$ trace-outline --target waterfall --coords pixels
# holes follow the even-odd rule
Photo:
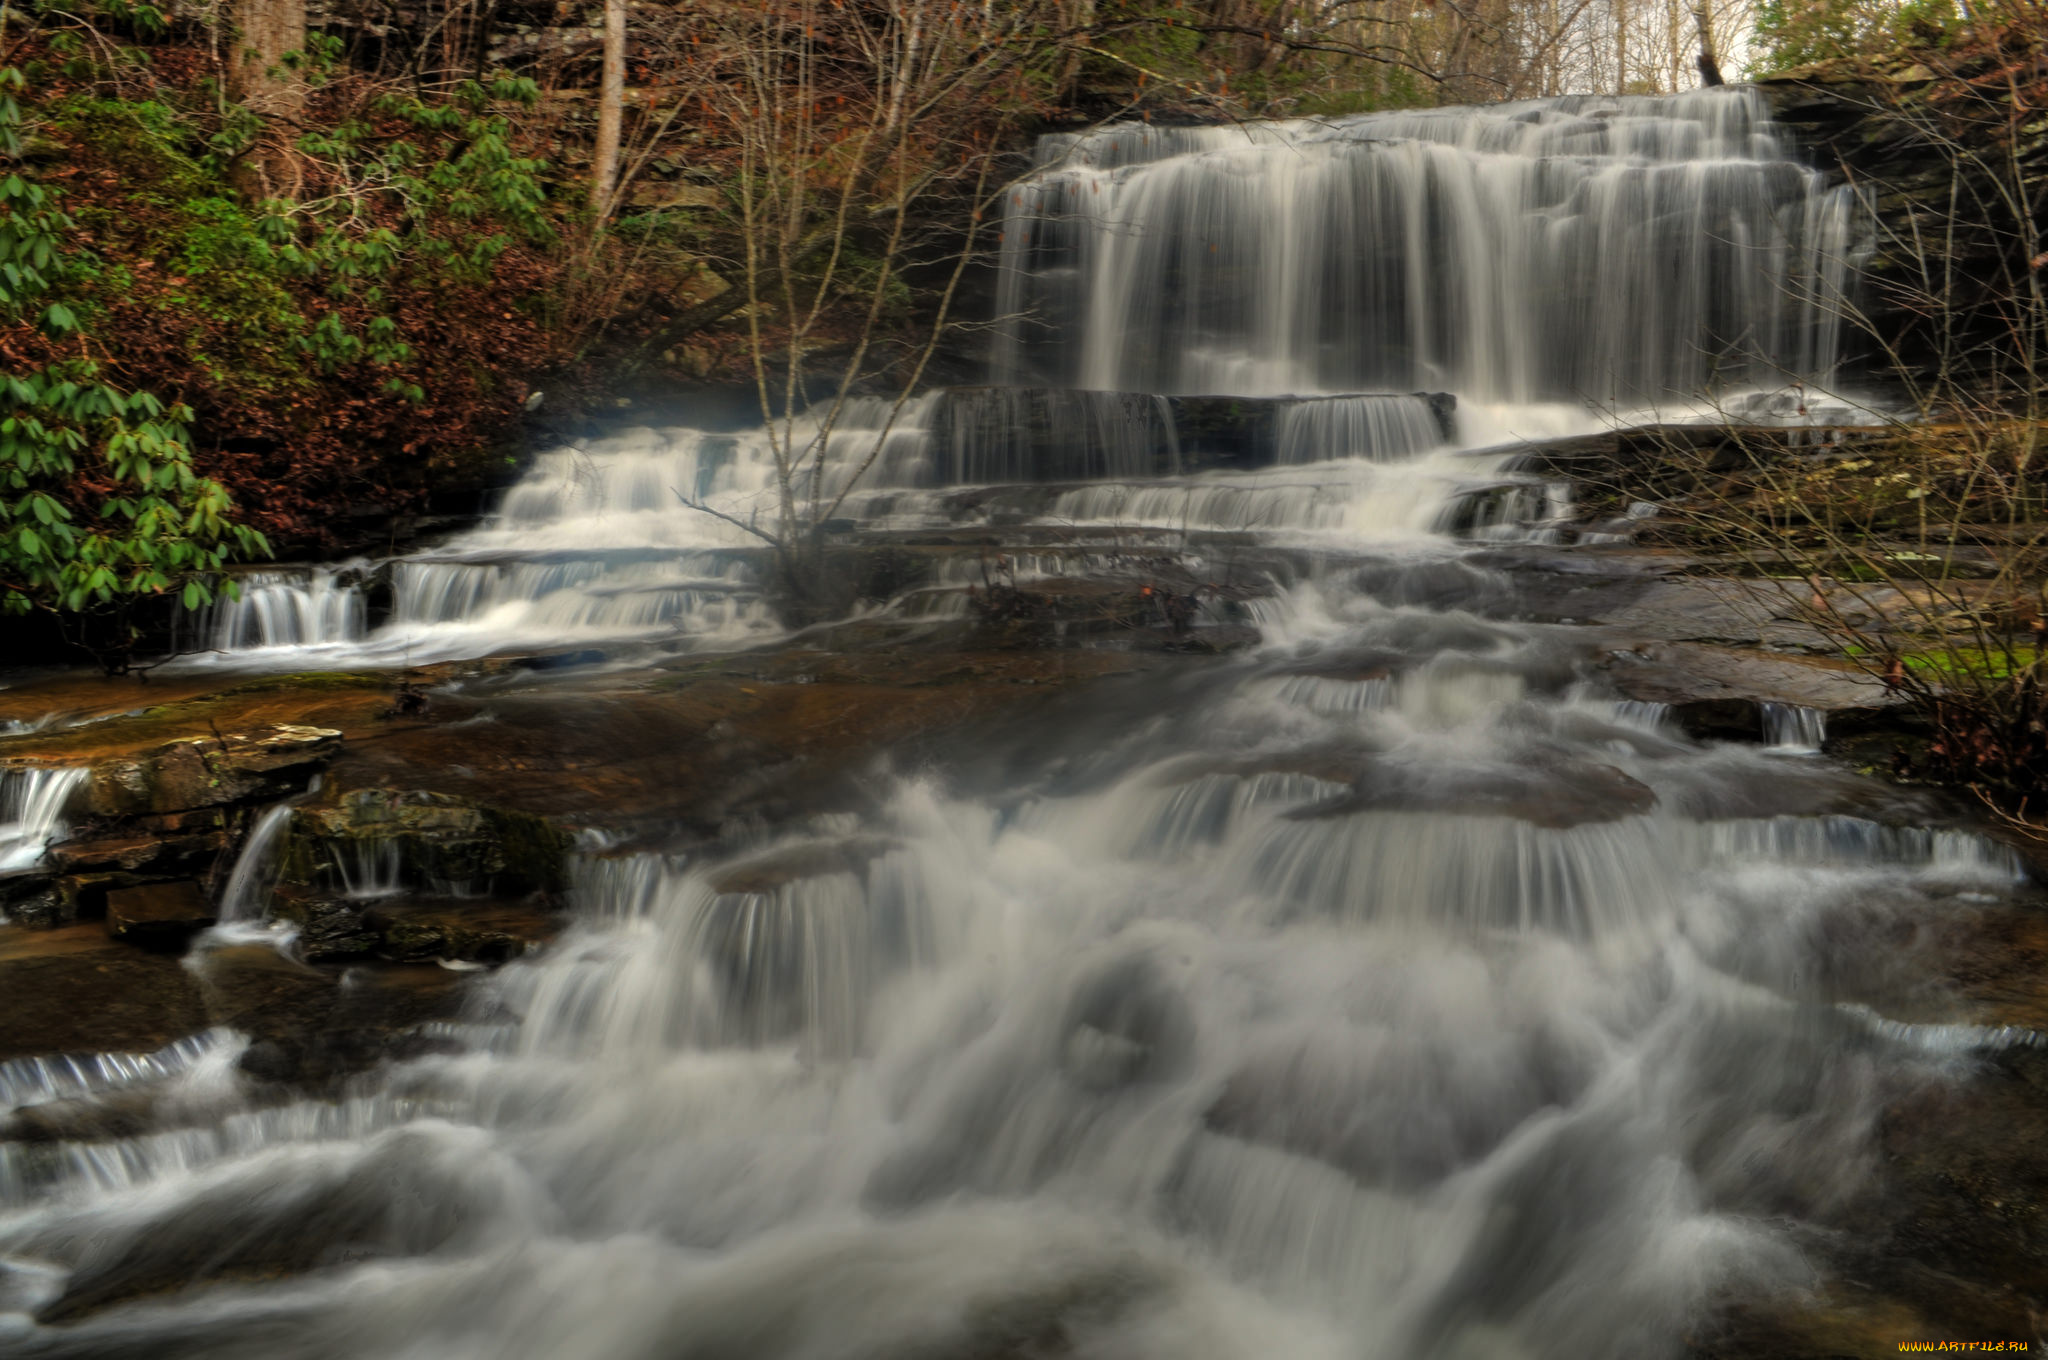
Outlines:
[[[68,833],[67,812],[89,772],[83,768],[0,767],[0,874],[32,868],[41,861],[47,845]]]
[[[1158,129],[1136,124],[1040,139],[1037,172],[1012,190],[1006,210],[997,314],[1009,320],[994,361],[997,381],[1145,392],[1270,393],[1448,390],[1477,403],[1581,402],[1622,409],[1833,376],[1847,280],[1861,243],[1852,194],[1792,159],[1756,91],[1728,88],[1660,98],[1577,97],[1237,127]]]
[[[2034,893],[2014,852],[1971,831],[1891,824],[1897,803],[1817,750],[1821,714],[1767,707],[1764,745],[1691,740],[1671,705],[1616,698],[1599,666],[1621,630],[1545,622],[1590,555],[1556,542],[1571,490],[1515,471],[1515,439],[1587,429],[1624,407],[1687,402],[1797,421],[1836,368],[1836,308],[1860,242],[1849,197],[1793,161],[1753,92],[1732,88],[1662,99],[1582,98],[1224,128],[1121,127],[1046,139],[1006,210],[994,384],[813,410],[776,429],[631,428],[543,453],[475,529],[361,574],[262,579],[215,623],[236,664],[374,664],[590,644],[622,673],[548,691],[550,704],[605,702],[614,681],[663,702],[674,672],[634,668],[631,648],[731,651],[778,639],[753,530],[777,527],[776,463],[822,446],[817,502],[892,550],[933,553],[898,617],[961,619],[969,586],[1166,571],[1241,588],[1257,647],[1020,702],[992,723],[816,783],[773,821],[590,816],[555,941],[471,982],[463,1012],[414,1027],[382,1066],[308,1091],[219,1081],[228,1046],[0,1068],[0,1097],[153,1112],[102,1140],[0,1141],[0,1344],[31,1356],[617,1357],[1085,1356],[1108,1360],[1678,1360],[1731,1301],[1766,1319],[1824,1294],[1836,1242],[1882,1242],[1893,1176],[1912,1172],[1894,1102],[1968,1077],[1976,1055],[2041,1042],[2025,1024],[1978,1024],[1907,942],[1950,937],[1965,912],[2020,912]],[[327,895],[457,894],[398,836],[338,848],[319,868]],[[259,819],[229,880],[224,921],[256,917],[291,808]],[[336,595],[376,580],[381,622]]]
[[[176,1042],[153,1054],[110,1054],[18,1059],[0,1064],[0,1109],[10,1110],[29,1104],[82,1097],[122,1086],[144,1083],[178,1075],[223,1046],[223,1033],[212,1031]]]
[[[1827,710],[1782,703],[1764,702],[1760,706],[1764,740],[1771,748],[1794,753],[1819,753],[1825,744]]]
[[[1192,701],[1181,731],[1138,725],[1109,740],[1042,732],[1049,754],[1090,750],[1093,774],[1067,788],[990,798],[905,780],[868,823],[823,816],[732,860],[592,854],[573,866],[574,925],[557,945],[487,977],[466,1018],[433,1029],[443,1047],[330,1093],[274,1099],[105,1144],[0,1145],[0,1257],[48,1266],[29,1308],[119,1267],[201,1275],[195,1288],[18,1336],[77,1355],[159,1328],[204,1352],[386,1356],[431,1330],[438,1355],[543,1360],[564,1354],[752,1354],[1000,1354],[1021,1328],[1070,1330],[1085,1353],[1119,1357],[1466,1356],[1502,1348],[1540,1360],[1667,1357],[1719,1290],[1803,1286],[1811,1271],[1777,1225],[1861,1184],[1879,1157],[1874,1069],[1897,1081],[1927,1062],[2037,1041],[2027,1030],[1896,1021],[1836,998],[1860,912],[1915,919],[2022,889],[2013,855],[1980,837],[1832,816],[1746,816],[1754,792],[1806,777],[1754,745],[1704,753],[1593,696],[1540,694],[1539,669],[1468,639],[1463,659],[1397,679],[1261,673]],[[156,1057],[0,1067],[28,1102],[164,1087],[180,1104],[203,1043]],[[182,1255],[191,1241],[326,1243],[325,1267],[276,1286],[240,1259]],[[1384,646],[1441,615],[1386,608],[1353,619],[1347,644]],[[1543,807],[1509,811],[1503,790],[1527,786]]]
[[[347,644],[361,641],[367,630],[367,611],[360,584],[365,564],[354,563],[331,567],[241,573],[233,579],[234,595],[222,594],[208,610],[208,617],[198,634],[210,647],[223,651]]]
[[[1040,139],[1035,168],[1006,195],[990,385],[826,402],[751,431],[632,428],[544,452],[477,530],[384,566],[247,574],[240,599],[214,605],[204,632],[229,663],[387,665],[512,649],[650,642],[700,649],[742,647],[778,632],[762,598],[760,533],[782,533],[778,466],[794,467],[792,493],[805,509],[881,532],[1054,523],[1098,532],[1263,533],[1310,545],[1419,541],[1458,528],[1475,537],[1555,541],[1559,494],[1474,451],[1646,417],[1840,425],[1859,417],[1837,394],[1841,322],[1868,234],[1853,191],[1797,160],[1757,91],[1732,86],[1664,97],[1576,97],[1272,123],[1170,129],[1132,123]],[[362,583],[381,570],[390,580],[390,617],[369,630]],[[948,496],[962,487],[1007,487],[1007,495]],[[944,601],[919,600],[924,617],[947,617]]]
[[[293,807],[291,803],[280,803],[267,809],[251,828],[222,891],[218,920],[224,924],[262,920],[267,909],[271,891],[275,884],[284,837],[292,821]]]
[[[1335,458],[1361,458],[1377,461],[1404,461],[1446,442],[1442,419],[1426,397],[1398,395],[1355,395],[1286,403],[1279,414],[1276,461],[1283,464],[1300,464]]]
[[[930,449],[919,449],[918,466],[935,482],[948,485],[1143,477],[1180,471],[1173,415],[1162,397],[1125,393],[997,387],[956,389],[943,392],[937,404]]]

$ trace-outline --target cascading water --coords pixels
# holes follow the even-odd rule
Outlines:
[[[1826,740],[1826,710],[1781,703],[1765,703],[1760,706],[1765,741],[1774,748],[1790,752],[1819,753]]]
[[[1290,675],[1317,647],[1269,658],[1267,680],[1210,685],[1165,727],[1134,722],[1112,743],[1041,738],[1071,788],[1004,799],[905,783],[851,868],[736,889],[732,870],[646,855],[578,864],[578,926],[546,956],[504,968],[442,1039],[469,1048],[361,1080],[340,1099],[254,1109],[105,1147],[66,1146],[0,1176],[0,1258],[35,1263],[20,1306],[59,1316],[107,1280],[169,1268],[192,1243],[311,1233],[327,1265],[292,1288],[222,1285],[52,1327],[0,1321],[12,1355],[202,1357],[436,1357],[945,1355],[1642,1357],[1668,1353],[1695,1310],[1727,1290],[1797,1287],[1810,1272],[1772,1222],[1852,1198],[1877,1154],[1869,1132],[1883,1075],[1958,1060],[2010,1033],[1897,1025],[1833,1003],[1814,966],[1835,920],[1911,918],[1956,891],[1997,895],[2018,881],[2010,855],[1968,835],[1891,829],[1851,817],[1748,817],[1754,788],[1800,777],[1817,804],[1848,777],[1733,748],[1713,754],[1590,699],[1540,691],[1541,647],[1509,625],[1477,648],[1467,620],[1373,606],[1353,616],[1350,642],[1455,645],[1421,678],[1392,684]]]
[[[64,836],[72,801],[90,772],[83,768],[0,768],[0,874],[30,868],[40,861],[48,844]]]
[[[1282,464],[1300,464],[1340,458],[1362,458],[1377,461],[1404,461],[1447,442],[1441,416],[1425,397],[1398,395],[1369,395],[1325,398],[1288,403],[1278,414],[1276,461]]]
[[[359,586],[362,563],[335,568],[318,567],[297,571],[255,571],[236,576],[234,597],[223,594],[206,612],[194,644],[229,653],[260,648],[286,648],[359,643],[367,631],[365,599]]]
[[[1141,124],[1041,140],[1038,172],[1013,190],[1006,220],[999,314],[1013,321],[997,356],[998,380],[1132,391],[1262,394],[1438,389],[1478,403],[1579,402],[1624,409],[1833,376],[1846,281],[1859,246],[1853,195],[1793,160],[1754,91],[1711,90],[1662,98],[1574,98],[1243,127],[1157,129]]]
[[[366,635],[363,572],[249,575],[241,599],[213,609],[207,645],[232,659],[386,664],[515,648],[639,639],[724,648],[770,637],[747,526],[776,530],[775,448],[796,457],[800,493],[831,504],[861,469],[842,516],[885,528],[928,527],[971,513],[928,488],[1025,482],[1091,482],[1030,513],[1054,522],[1292,533],[1317,541],[1417,537],[1437,528],[1445,492],[1501,470],[1450,450],[1587,430],[1644,411],[1799,423],[1820,419],[1838,364],[1838,334],[1863,237],[1854,193],[1795,161],[1755,91],[1721,89],[1661,98],[1580,98],[1234,127],[1162,129],[1138,124],[1042,139],[1037,170],[1012,189],[1004,228],[994,386],[817,408],[772,431],[636,430],[543,455],[483,527],[431,553],[391,565],[391,618]],[[1184,479],[1184,448],[1216,414],[1181,410],[1162,393],[1266,399],[1268,424],[1239,440],[1220,470]],[[1501,520],[1530,519],[1523,498],[1505,498]]]
[[[1663,705],[1616,700],[1587,677],[1583,630],[1513,622],[1516,583],[1440,534],[1460,498],[1503,466],[1455,450],[1500,419],[1467,401],[1647,401],[1829,368],[1828,297],[1850,239],[1843,201],[1786,158],[1750,93],[1725,91],[1662,100],[1567,101],[1230,130],[1123,129],[1049,147],[1011,209],[1007,306],[1034,306],[1064,349],[1018,332],[1001,362],[1075,392],[975,391],[852,410],[837,439],[862,456],[891,427],[849,516],[930,524],[957,480],[1090,481],[1027,500],[1062,536],[1006,558],[1009,580],[1087,573],[1121,557],[1120,525],[1229,529],[1262,544],[1312,535],[1322,568],[1253,603],[1265,646],[1250,658],[1101,686],[995,749],[898,782],[879,802],[699,858],[593,851],[574,863],[574,922],[562,940],[480,982],[464,1020],[432,1029],[430,1050],[311,1099],[246,1100],[204,1062],[158,1073],[180,1115],[141,1137],[0,1151],[0,1349],[34,1360],[485,1360],[1068,1356],[1112,1360],[1643,1360],[1677,1355],[1703,1309],[1813,1285],[1821,1268],[1803,1252],[1871,1187],[1885,1095],[2033,1033],[1902,1021],[1842,998],[1900,982],[1899,940],[1964,899],[1995,903],[2023,883],[2010,854],[1971,835],[1870,819],[1872,787],[1822,761],[1686,739]],[[622,634],[725,647],[767,636],[737,526],[680,506],[677,491],[744,523],[768,503],[766,436],[643,431],[545,457],[482,529],[391,569],[392,617],[351,653],[395,660]],[[1222,390],[1280,396],[1216,471],[1192,471],[1221,408],[1155,395]],[[234,919],[258,909],[275,809],[235,870]],[[403,867],[379,847],[333,871],[340,891],[385,892]],[[74,1084],[22,1069],[29,1100],[94,1094],[113,1079],[88,1066]],[[942,565],[938,586],[974,583],[966,558]]]

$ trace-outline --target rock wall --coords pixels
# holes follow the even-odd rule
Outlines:
[[[1858,314],[1851,325],[1868,364],[1897,370],[1912,394],[1938,406],[1976,401],[2010,404],[2040,390],[2048,365],[2035,351],[2048,336],[2048,302],[2042,298],[2043,234],[2048,228],[2048,118],[2038,113],[2048,95],[2048,42],[2021,35],[1998,35],[1883,65],[1816,67],[1760,83],[1780,122],[1866,196],[1876,221]]]
[[[52,927],[105,916],[110,934],[148,945],[178,943],[214,921],[210,900],[256,808],[303,791],[336,751],[342,734],[317,727],[274,724],[228,735],[184,738],[100,759],[92,764],[78,797],[75,821],[34,869],[0,878],[0,912],[17,924]]]

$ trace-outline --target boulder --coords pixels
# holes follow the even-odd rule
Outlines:
[[[0,921],[31,928],[47,928],[64,923],[64,905],[53,880],[46,875],[31,873],[0,877]]]
[[[417,1028],[425,1022],[450,1018],[461,1008],[463,974],[435,967],[318,967],[282,955],[266,943],[212,947],[185,960],[202,996],[210,1023],[246,1033],[251,1042],[239,1063],[241,1070],[263,1080],[315,1085],[328,1082],[396,1055],[423,1050]]]
[[[364,856],[389,850],[403,885],[461,884],[505,898],[565,888],[565,861],[572,844],[569,834],[540,816],[472,802],[437,792],[372,788],[346,792],[332,801],[297,807],[284,852],[280,882],[326,892],[345,886],[346,867]]]
[[[365,920],[366,901],[315,894],[285,884],[274,891],[269,912],[274,918],[291,923],[297,930],[293,948],[299,957],[309,962],[327,962],[368,957],[376,951],[380,936]]]
[[[566,887],[566,859],[572,844],[569,834],[544,818],[429,791],[369,788],[296,808],[282,852],[273,913],[299,926],[299,950],[309,961],[379,956],[404,960],[444,958],[501,962],[525,952],[528,942],[551,933],[545,922],[549,897]],[[417,900],[445,898],[458,893],[458,903]]]

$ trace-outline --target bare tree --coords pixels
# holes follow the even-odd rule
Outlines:
[[[965,270],[993,232],[985,226],[1008,128],[1033,109],[1075,37],[1058,30],[1059,9],[1049,0],[1003,5],[962,5],[949,0],[876,0],[862,4],[793,0],[782,4],[705,7],[693,15],[698,118],[717,127],[733,156],[731,288],[708,310],[738,315],[774,463],[773,506],[742,525],[772,550],[778,598],[793,617],[829,611],[821,530],[874,466],[943,337],[954,329],[953,308]],[[849,406],[861,392],[883,395],[884,415],[856,432],[845,428]],[[928,301],[913,318],[909,304],[911,274],[921,278]],[[685,502],[738,524],[740,520],[684,495]]]

